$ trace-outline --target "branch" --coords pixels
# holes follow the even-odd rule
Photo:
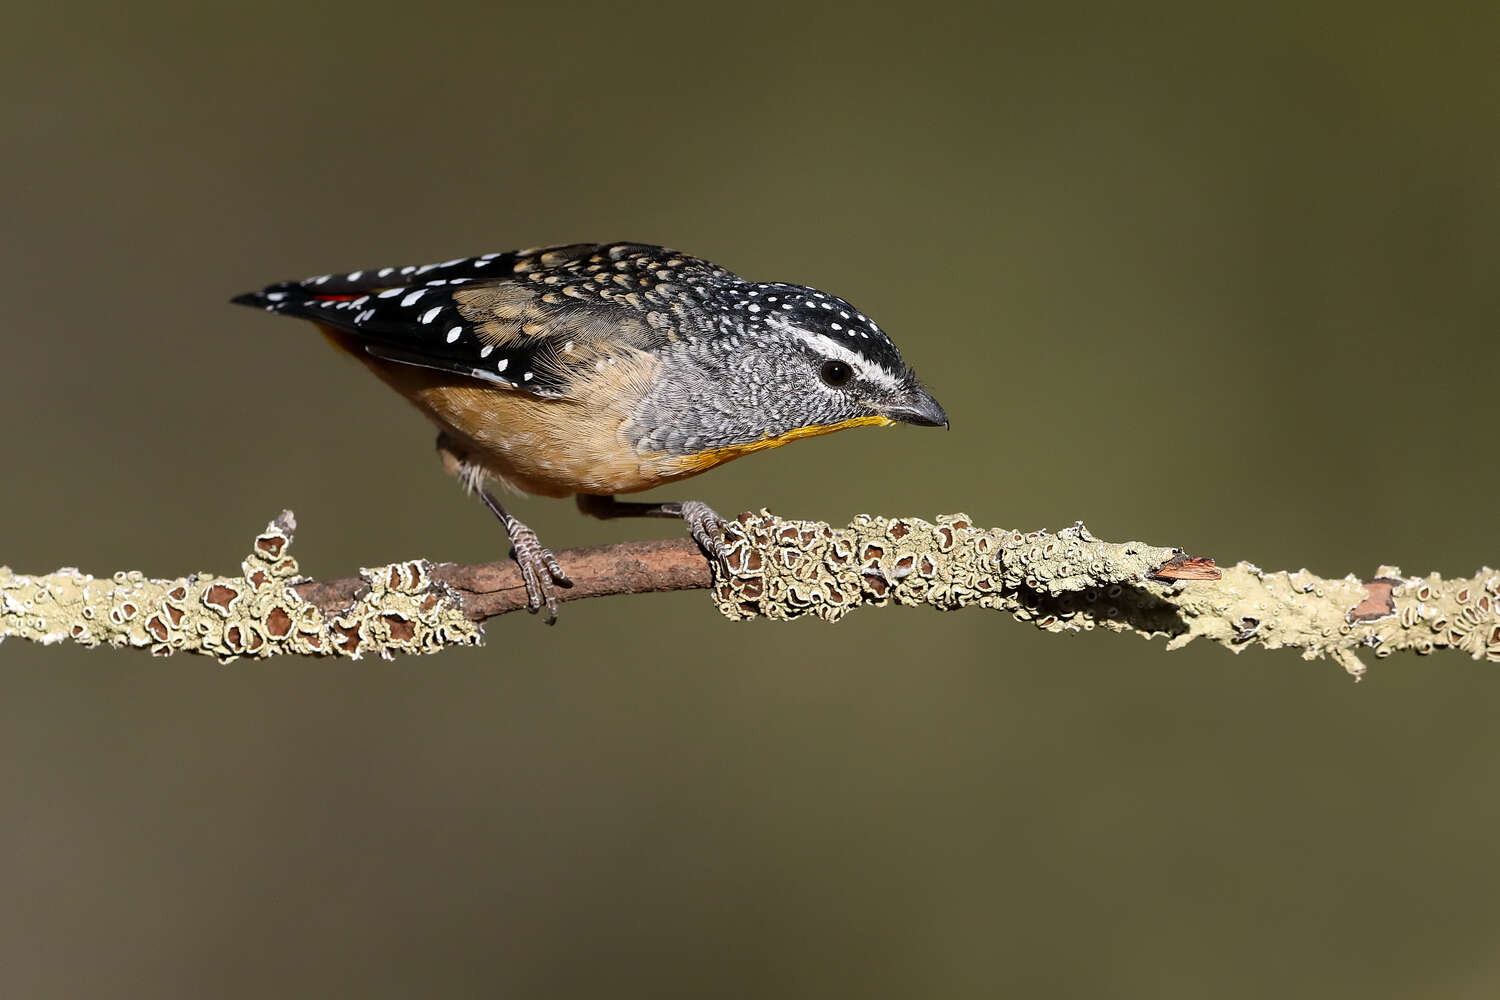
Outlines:
[[[567,550],[558,554],[575,586],[555,591],[559,603],[604,596],[709,588],[714,580],[708,563],[694,542],[686,538],[622,543]],[[447,587],[461,602],[465,616],[476,622],[527,608],[527,596],[520,572],[514,561],[465,565],[441,564],[427,566],[431,579]],[[328,614],[336,614],[360,596],[366,584],[362,576],[321,582],[296,584],[296,593]]]
[[[976,528],[965,514],[941,516],[934,521],[861,515],[846,527],[783,519],[761,510],[729,524],[725,565],[710,566],[688,539],[611,545],[559,553],[576,586],[558,593],[561,600],[684,589],[710,589],[720,612],[731,619],[816,617],[832,621],[861,605],[923,605],[943,610],[974,606],[998,610],[1050,632],[1109,629],[1168,639],[1169,650],[1201,637],[1239,652],[1252,646],[1301,649],[1305,659],[1332,658],[1357,677],[1365,670],[1355,650],[1365,647],[1381,658],[1401,650],[1454,649],[1477,659],[1500,660],[1500,573],[1486,568],[1471,578],[1404,577],[1396,567],[1381,567],[1369,580],[1320,578],[1306,571],[1267,573],[1244,561],[1225,570],[1173,548],[1099,541],[1080,524],[1055,533]],[[136,571],[99,580],[68,568],[46,576],[23,576],[0,567],[0,638],[150,648],[156,655],[196,651],[228,660],[241,656],[423,653],[483,641],[479,622],[527,606],[518,569],[510,562],[461,566],[414,560],[361,571],[359,577],[319,582],[303,579],[289,552],[295,521],[286,511],[259,536],[236,578],[201,573],[175,580],[149,580]]]

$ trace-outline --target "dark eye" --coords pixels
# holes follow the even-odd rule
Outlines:
[[[827,385],[834,388],[840,388],[847,384],[852,378],[854,373],[852,367],[844,362],[836,360],[830,360],[823,363],[820,370],[820,376]]]

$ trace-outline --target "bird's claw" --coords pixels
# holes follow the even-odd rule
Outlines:
[[[519,566],[528,597],[528,611],[535,615],[545,606],[547,624],[555,624],[557,616],[557,603],[554,587],[569,588],[574,585],[564,572],[554,554],[540,543],[536,533],[523,525],[514,525],[511,530],[512,556]]]
[[[689,500],[681,502],[681,515],[688,527],[692,538],[709,558],[722,562],[726,558],[725,531],[728,523],[710,507],[705,502]]]

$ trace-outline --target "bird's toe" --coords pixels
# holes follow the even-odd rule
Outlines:
[[[722,562],[727,554],[725,539],[726,520],[705,503],[698,501],[684,501],[681,505],[681,514],[689,529],[690,535],[708,557]]]

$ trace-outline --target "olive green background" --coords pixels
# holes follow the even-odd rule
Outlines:
[[[276,279],[554,242],[631,239],[685,248],[755,279],[808,282],[848,297],[889,330],[953,417],[953,430],[856,430],[743,460],[664,494],[821,519],[965,510],[985,525],[1089,528],[1272,568],[1469,572],[1500,560],[1494,517],[1500,183],[1500,18],[1492,4],[910,5],[900,8],[686,4],[112,6],[94,2],[10,11],[3,46],[0,386],[0,560],[19,570],[231,571],[269,517],[294,507],[303,569],[323,577],[403,557],[488,560],[507,548],[491,517],[441,476],[423,420],[304,326],[226,305],[230,295]],[[398,662],[233,663],[5,643],[0,650],[0,993],[8,997],[1490,997],[1500,990],[1500,676],[1454,656],[1379,661],[1363,684],[1288,652],[1181,651],[1119,635],[1046,636],[990,613],[857,612],[841,624],[727,624],[700,592],[568,604],[556,629],[522,615],[492,623],[486,648]],[[675,532],[670,523],[590,523],[565,502],[524,500],[516,508],[555,547]]]

